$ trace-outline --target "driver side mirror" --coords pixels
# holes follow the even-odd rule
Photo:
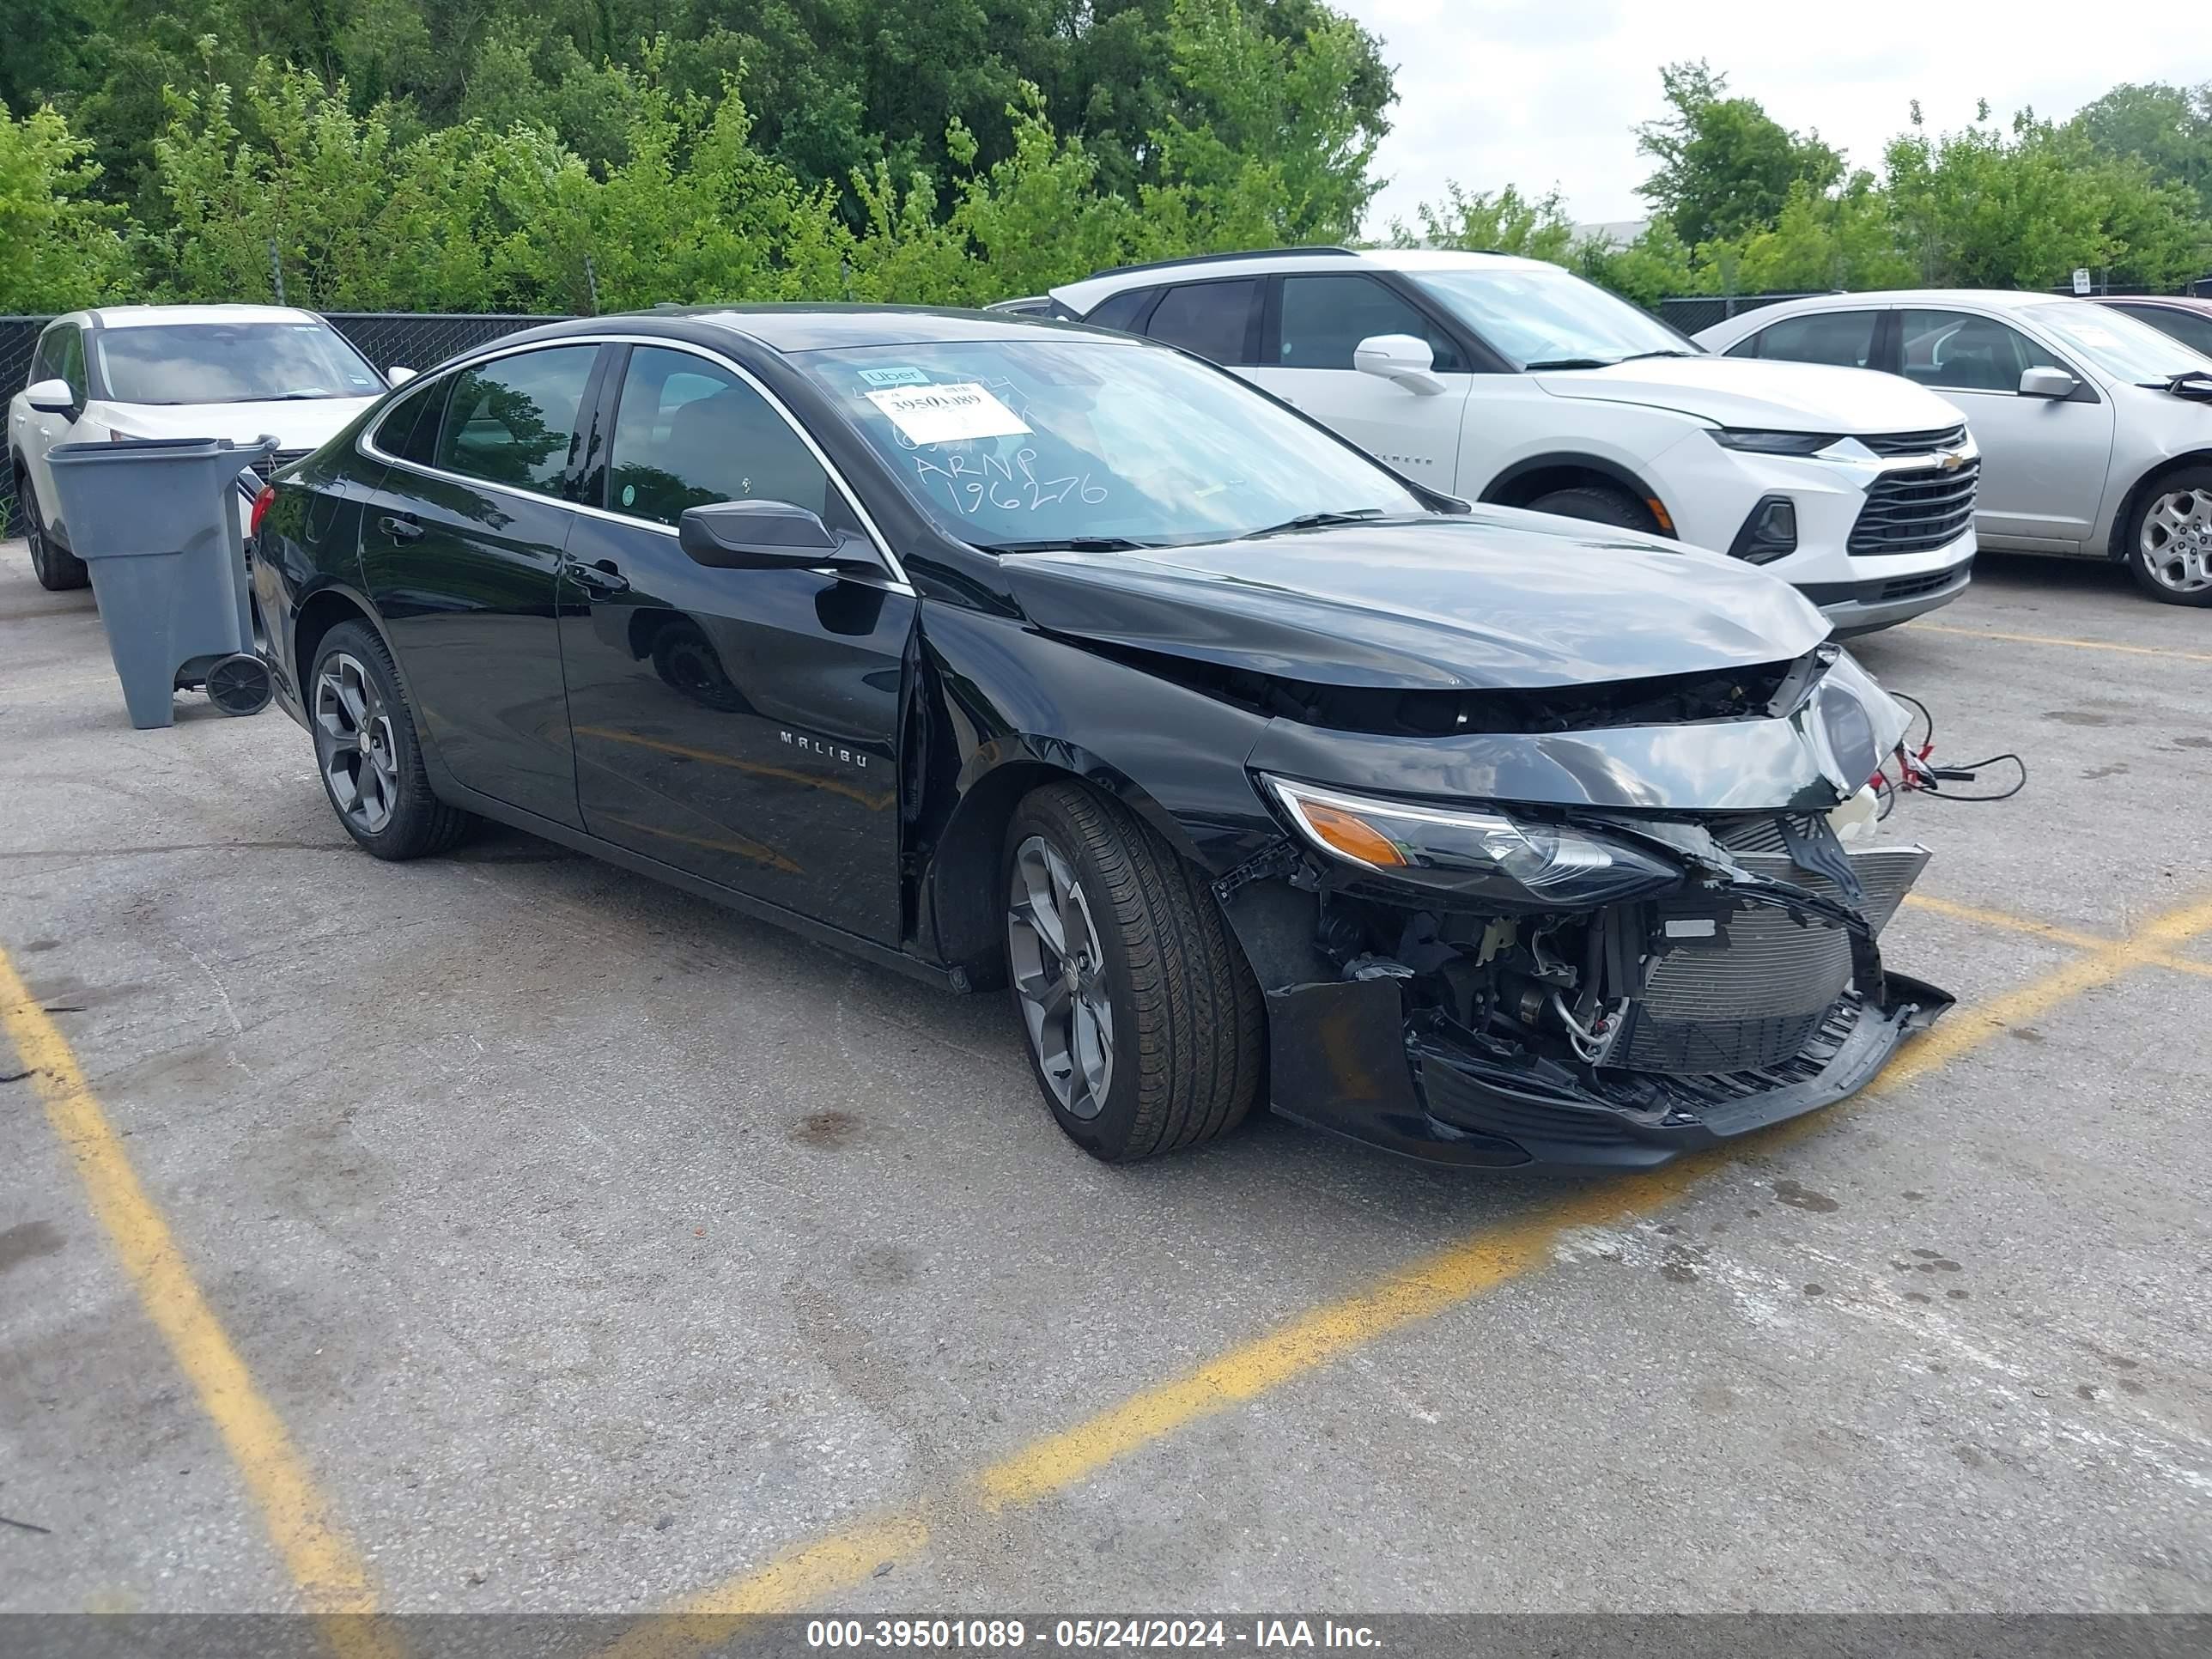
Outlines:
[[[26,390],[26,399],[32,410],[43,413],[75,415],[79,406],[76,394],[63,379],[52,378],[32,384]]]
[[[2033,367],[2023,371],[2017,389],[2021,396],[2060,400],[2069,398],[2079,389],[2080,382],[2068,371],[2051,367]]]
[[[1360,372],[1386,379],[1419,396],[1437,395],[1445,390],[1444,383],[1433,374],[1434,354],[1428,342],[1407,333],[1373,336],[1361,341],[1354,351],[1354,367]]]
[[[843,553],[846,544],[814,512],[792,503],[772,500],[744,499],[694,507],[684,512],[678,524],[679,546],[695,562],[708,568],[745,569],[847,568],[876,568],[876,561]]]
[[[386,377],[389,386],[396,388],[416,378],[418,372],[410,368],[399,365],[392,365],[387,369]]]

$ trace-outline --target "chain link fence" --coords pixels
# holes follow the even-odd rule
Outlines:
[[[1683,296],[1665,298],[1657,302],[1656,312],[1662,320],[1686,335],[1692,335],[1726,319],[1784,301],[1806,297],[1820,291],[1796,291],[1720,296]]]
[[[399,365],[420,371],[520,330],[560,319],[552,316],[512,313],[453,314],[325,313],[327,320],[381,372]],[[10,398],[27,384],[37,337],[52,318],[45,316],[0,316],[0,404]],[[0,465],[0,534],[12,538],[24,533],[12,468]]]

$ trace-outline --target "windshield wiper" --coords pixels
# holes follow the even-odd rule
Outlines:
[[[2212,400],[2212,372],[2199,370],[2185,370],[2174,375],[2164,384],[2164,388],[2174,395],[2192,400]]]
[[[1569,357],[1532,362],[1523,365],[1526,371],[1591,368],[1613,366],[1620,359],[1601,359],[1592,357]]]
[[[1158,544],[1119,537],[1079,536],[1002,542],[979,542],[971,544],[981,550],[995,554],[1017,554],[1048,551],[1095,552],[1145,550]]]
[[[1633,353],[1618,361],[1625,362],[1654,358],[1686,357],[1700,354],[1674,348],[1668,348]]]
[[[1249,540],[1297,531],[1368,521],[1385,516],[1384,509],[1376,507],[1346,511],[1310,513],[1242,535],[1238,539]]]

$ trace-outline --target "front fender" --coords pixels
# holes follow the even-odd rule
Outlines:
[[[1247,860],[1279,835],[1244,765],[1268,722],[1264,718],[1012,618],[933,605],[924,612],[922,672],[939,690],[913,770],[908,868],[919,872],[915,913],[928,945],[946,962],[969,962],[996,951],[997,875],[1006,822],[1023,794],[1056,777],[1076,777],[1123,804],[1180,854],[1213,878]]]

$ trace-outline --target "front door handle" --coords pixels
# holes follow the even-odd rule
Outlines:
[[[628,590],[631,585],[628,578],[623,575],[611,561],[603,560],[590,564],[571,562],[568,573],[578,584],[593,593],[604,596]]]
[[[379,521],[379,528],[394,542],[410,543],[421,540],[426,533],[422,526],[410,515],[385,515]]]

